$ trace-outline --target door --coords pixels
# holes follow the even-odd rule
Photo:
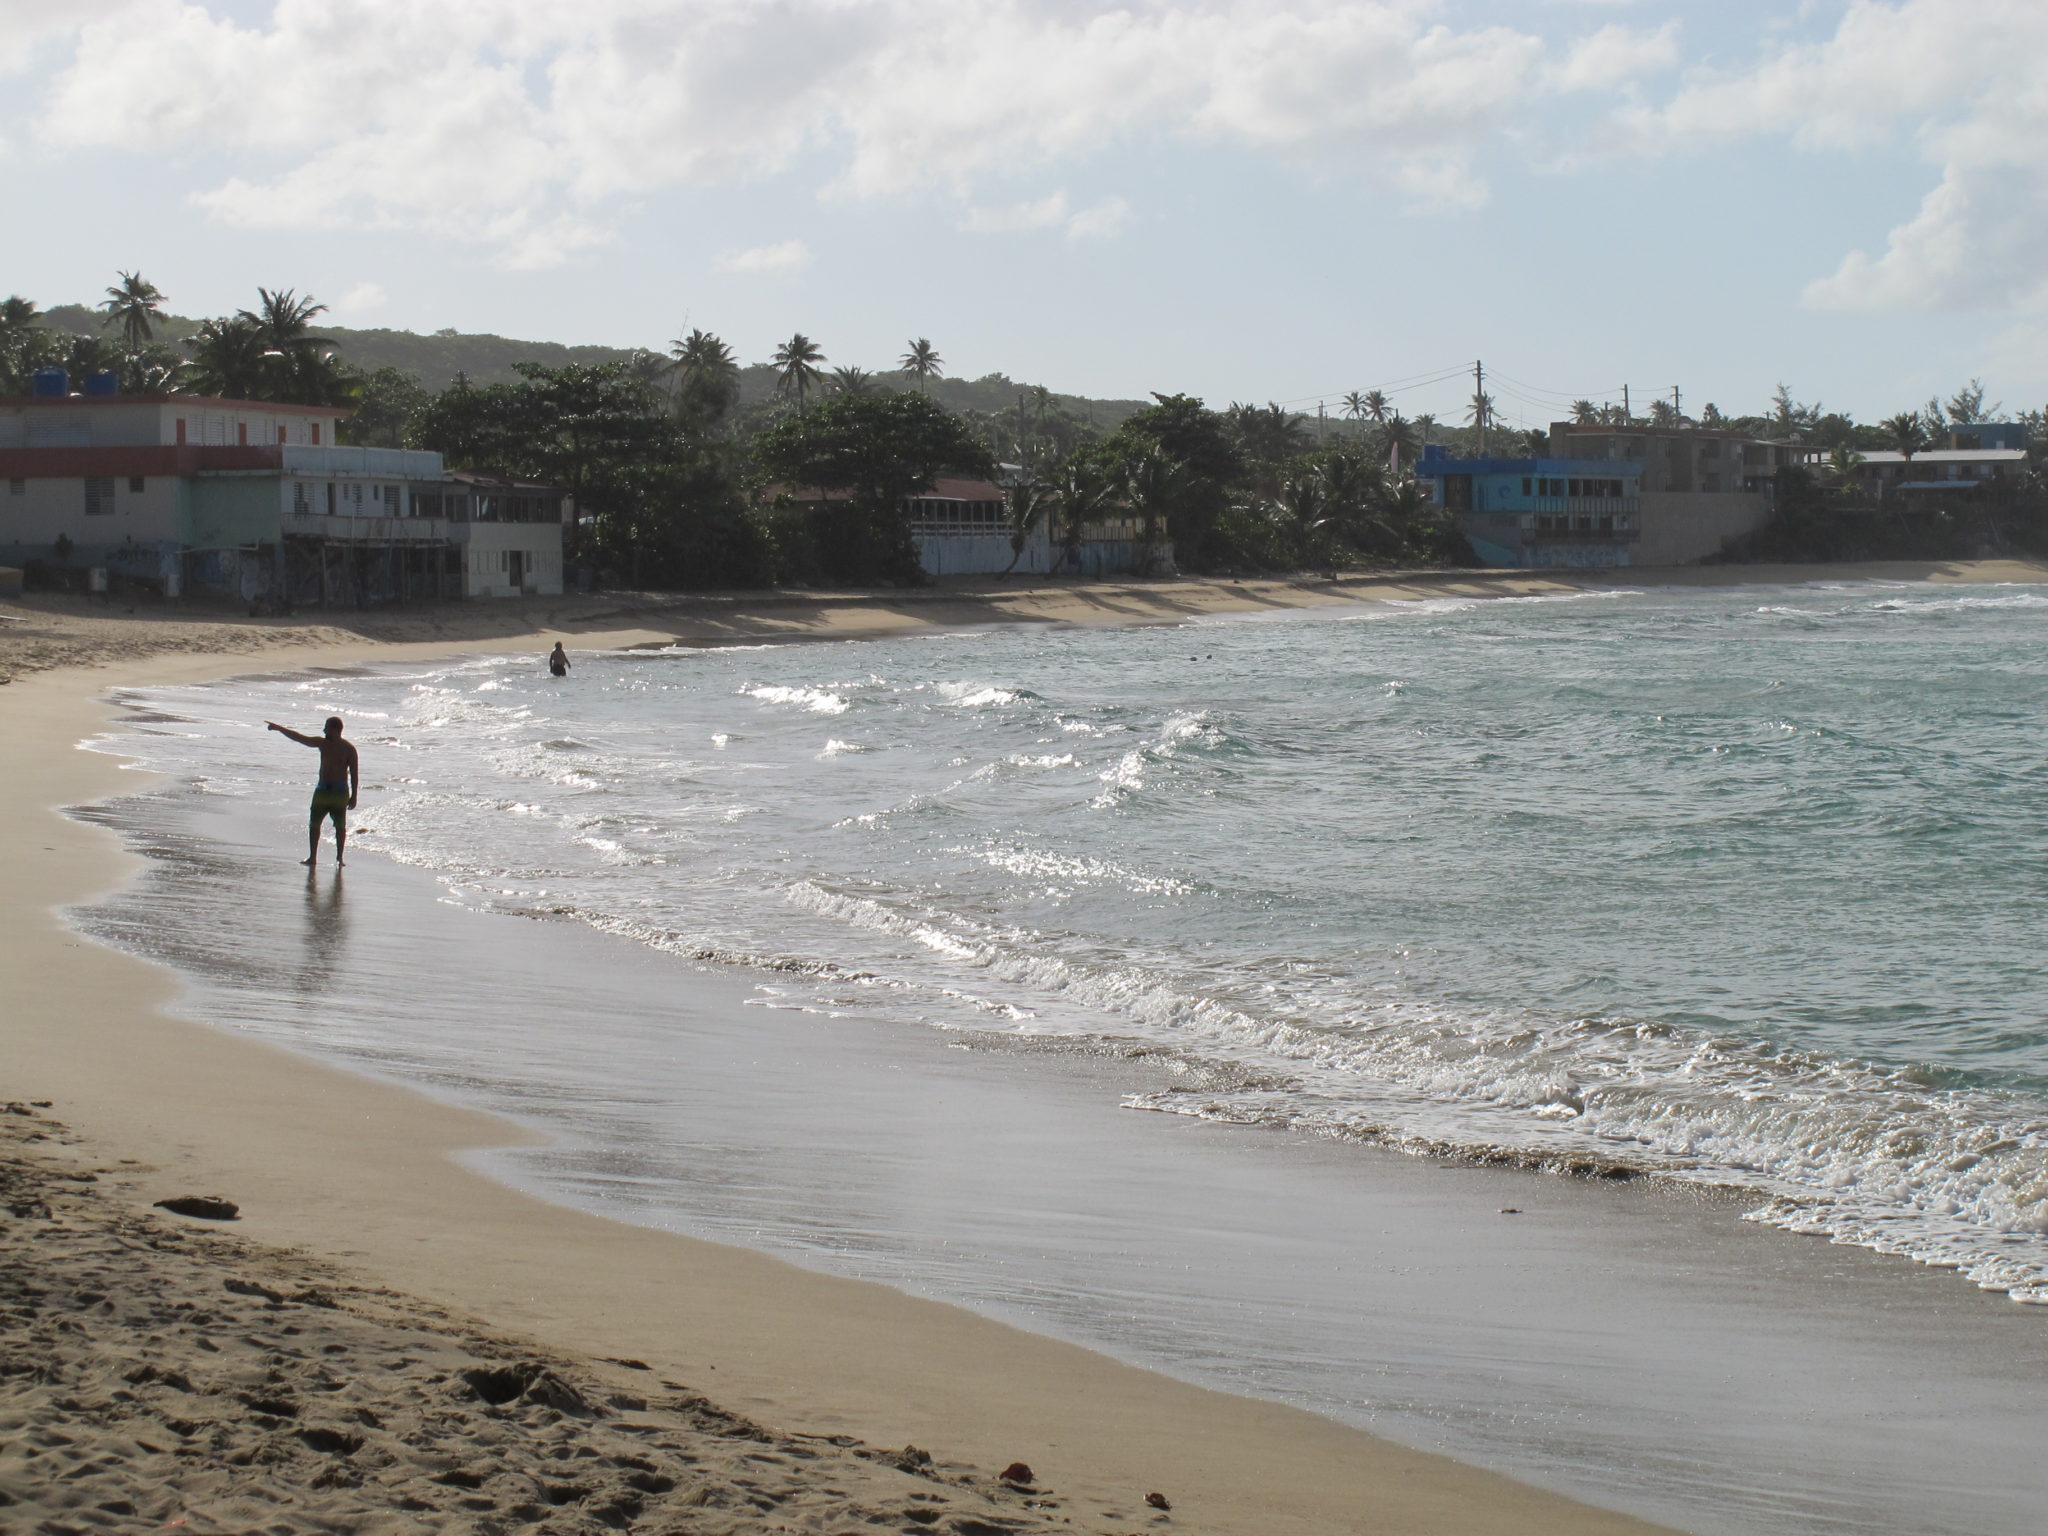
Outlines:
[[[526,553],[522,551],[508,551],[508,562],[509,584],[514,590],[523,590],[524,584]]]

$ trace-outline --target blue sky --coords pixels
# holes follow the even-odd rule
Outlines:
[[[92,298],[123,269],[144,271],[187,314],[248,305],[258,284],[313,292],[339,322],[662,347],[693,324],[721,333],[751,362],[800,329],[836,362],[887,368],[912,336],[930,336],[956,375],[991,373],[1103,397],[1185,389],[1212,401],[1313,401],[1486,362],[1509,420],[1545,421],[1574,396],[1682,391],[1685,408],[1762,409],[1775,383],[1870,420],[1980,376],[2010,410],[2048,402],[2048,105],[2034,85],[2048,30],[2041,0],[1184,0],[1100,5],[1081,0],[476,0],[0,0],[0,171],[22,216],[0,234],[0,289],[51,304]],[[1404,410],[1460,414],[1469,379],[1402,387]]]

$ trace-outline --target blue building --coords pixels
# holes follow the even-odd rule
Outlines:
[[[1512,458],[1452,459],[1440,445],[1426,447],[1414,472],[1431,490],[1431,500],[1451,513],[1481,559],[1494,566],[1581,567],[1629,565],[1631,548],[1641,539],[1641,460],[1622,459]]]
[[[1949,435],[1948,448],[1952,450],[2026,450],[2029,446],[2028,428],[2024,422],[1990,422],[1954,425]]]

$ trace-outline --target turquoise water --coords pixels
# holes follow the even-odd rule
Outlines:
[[[1123,630],[1019,629],[876,642],[583,654],[565,685],[533,657],[145,693],[144,758],[211,793],[294,810],[311,770],[260,723],[344,714],[368,769],[360,845],[436,872],[456,900],[489,910],[563,916],[754,977],[775,1008],[882,1015],[942,1029],[1143,1041],[1185,1066],[1184,1085],[1133,1095],[1132,1107],[1616,1174],[1636,1171],[1751,1190],[1757,1219],[1943,1265],[2023,1300],[2048,1300],[2048,998],[2037,961],[2043,876],[2048,588],[1858,585],[1602,593],[1552,599],[1421,602]]]

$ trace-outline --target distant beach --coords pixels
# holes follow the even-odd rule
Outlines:
[[[1288,1407],[1202,1389],[890,1289],[537,1201],[473,1167],[516,1179],[540,1145],[505,1122],[181,1017],[181,985],[170,971],[83,941],[54,913],[137,879],[137,865],[102,828],[64,818],[58,809],[143,787],[111,758],[72,749],[106,727],[109,689],[199,682],[262,670],[414,664],[445,656],[689,643],[870,637],[1003,624],[1132,624],[1374,601],[1560,594],[1581,587],[1852,581],[2044,582],[2048,568],[1993,562],[1935,567],[1616,571],[1592,577],[1464,572],[1335,582],[1169,582],[876,593],[565,599],[289,621],[114,614],[79,601],[0,602],[0,737],[6,856],[9,1096],[51,1102],[16,1125],[54,1128],[17,1154],[36,1190],[63,1189],[63,1171],[103,1170],[88,1204],[46,1199],[52,1217],[17,1217],[7,1230],[19,1255],[68,1235],[182,1233],[141,1256],[82,1270],[77,1284],[116,1296],[91,1322],[93,1346],[118,1356],[122,1328],[163,1327],[122,1297],[152,1283],[197,1299],[219,1289],[222,1266],[277,1293],[233,1292],[239,1326],[387,1327],[386,1310],[441,1307],[469,1322],[407,1321],[485,1359],[542,1360],[588,1404],[612,1394],[647,1406],[608,1410],[605,1455],[624,1455],[622,1433],[682,1448],[649,1473],[620,1461],[605,1477],[669,1479],[672,1489],[640,1494],[649,1520],[701,1478],[705,1529],[737,1529],[800,1507],[939,1530],[1032,1529],[1246,1531],[1630,1532],[1654,1527]],[[1934,1332],[1959,1348],[2039,1322],[2008,1303],[1961,1289],[1932,1308]],[[279,1471],[269,1497],[316,1514],[344,1496],[314,1484],[338,1453],[324,1448]],[[222,1193],[241,1205],[233,1246],[149,1202],[179,1193]],[[1929,1276],[1854,1254],[1846,1297],[1893,1306]],[[1552,1198],[1514,1173],[1486,1173],[1458,1209],[1460,1222]],[[1443,1227],[1403,1201],[1439,1202],[1415,1163],[1394,1159],[1376,1188],[1422,1232]],[[688,1403],[764,1425],[771,1474],[710,1458],[736,1423]],[[864,1452],[807,1463],[804,1437],[846,1436],[897,1459],[906,1443],[931,1453],[939,1476]],[[172,1329],[153,1370],[219,1376],[194,1334]],[[1653,1217],[1625,1201],[1598,1216],[1618,1262]],[[540,1431],[530,1465],[577,1436],[553,1428],[545,1390],[510,1407]],[[129,1419],[71,1411],[64,1429],[82,1446],[137,1432]],[[177,1478],[168,1461],[107,1465],[82,1490]],[[219,1523],[249,1518],[221,1487],[193,1485],[189,1507]],[[709,1510],[768,1474],[777,1514]],[[741,999],[706,985],[682,1001],[713,1028]],[[55,1381],[9,1388],[16,1412],[47,1413]],[[136,1414],[195,1417],[146,1382]],[[472,1455],[465,1430],[445,1427],[429,1458]],[[364,904],[403,924],[405,881]],[[287,1414],[248,1432],[311,1444]],[[392,1413],[359,1379],[335,1402]],[[1602,1502],[1600,1471],[1589,1465],[1568,1491]],[[340,1305],[336,1319],[292,1294],[323,1286]],[[1542,1266],[1546,1241],[1509,1236],[1526,1264]],[[995,1474],[1027,1462],[1035,1479],[1022,1493]],[[458,1498],[424,1487],[442,1469],[423,1461],[412,1496]],[[75,1350],[53,1356],[55,1377],[86,1369]],[[491,1442],[512,1478],[528,1453]],[[20,1463],[0,1469],[10,1494],[33,1475]],[[169,1506],[135,1504],[134,1521],[174,1518]],[[822,1502],[825,1484],[856,1489],[839,1505]],[[376,1299],[382,1285],[420,1299]]]

